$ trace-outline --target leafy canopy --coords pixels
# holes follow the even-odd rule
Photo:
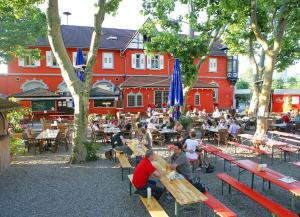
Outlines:
[[[46,27],[45,16],[38,7],[38,4],[42,2],[37,0],[1,0],[0,3],[0,62],[7,62],[14,56],[19,56],[30,55],[35,58],[39,58],[39,52],[35,49],[29,49],[27,45],[33,45],[39,37],[45,36],[46,31]]]
[[[228,13],[224,10],[226,1],[190,0],[143,0],[143,14],[150,17],[152,22],[148,22],[144,25],[143,32],[152,39],[150,42],[146,43],[146,52],[151,53],[158,52],[165,53],[169,53],[175,58],[179,58],[181,62],[181,68],[184,85],[187,86],[191,85],[193,80],[197,80],[198,71],[201,65],[201,62],[196,62],[202,57],[206,57],[211,49],[209,45],[212,40],[217,40],[222,32],[222,28],[224,28],[232,16],[231,13]],[[187,23],[190,29],[189,34],[186,35],[182,34],[183,28]],[[157,31],[156,26],[158,26],[161,30]],[[173,16],[179,12],[178,16]],[[199,64],[194,65],[195,62]]]

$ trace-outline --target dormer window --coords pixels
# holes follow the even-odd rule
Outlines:
[[[117,36],[110,36],[106,39],[109,40],[117,40]]]
[[[143,42],[150,42],[151,41],[151,37],[147,36],[148,35],[143,35]]]

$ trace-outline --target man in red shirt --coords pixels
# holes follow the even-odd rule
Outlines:
[[[147,150],[144,158],[140,161],[135,170],[133,174],[133,178],[132,182],[136,189],[137,189],[135,193],[140,195],[143,197],[147,197],[147,188],[150,187],[152,195],[158,200],[162,194],[163,193],[163,189],[157,186],[156,187],[156,182],[153,180],[149,180],[150,176],[153,176],[157,178],[161,176],[161,175],[157,169],[153,166],[151,162],[154,158],[154,152],[151,150]]]

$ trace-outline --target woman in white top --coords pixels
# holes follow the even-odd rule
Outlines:
[[[191,131],[190,134],[190,139],[187,139],[185,142],[184,146],[186,154],[187,157],[190,162],[197,168],[199,165],[199,156],[197,152],[196,151],[199,146],[199,142],[196,139],[196,133],[195,131]]]

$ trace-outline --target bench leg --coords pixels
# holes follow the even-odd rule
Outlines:
[[[175,216],[178,217],[179,215],[179,205],[175,200]]]
[[[271,187],[271,182],[269,180],[269,187],[268,185],[270,191]]]
[[[274,155],[274,147],[272,147],[272,151],[271,160],[271,165],[273,165]]]
[[[221,190],[223,196],[224,194],[224,181],[221,181]]]
[[[238,181],[240,181],[240,167],[238,167]]]
[[[291,206],[292,210],[295,210],[295,196],[296,195],[292,194],[291,202]]]
[[[225,173],[226,170],[226,160],[224,158],[224,168],[223,169]]]
[[[264,187],[265,179],[263,177],[262,182],[262,191],[264,191]]]
[[[129,185],[130,197],[132,194],[132,185],[130,181],[129,180]]]
[[[230,163],[229,171],[231,171],[232,167],[232,162],[230,160],[229,165]]]
[[[121,168],[122,180],[123,182],[124,178],[124,170],[125,169]]]
[[[253,190],[254,186],[254,173],[252,173],[251,182],[251,187]]]
[[[228,185],[228,193],[231,194],[231,185]]]

